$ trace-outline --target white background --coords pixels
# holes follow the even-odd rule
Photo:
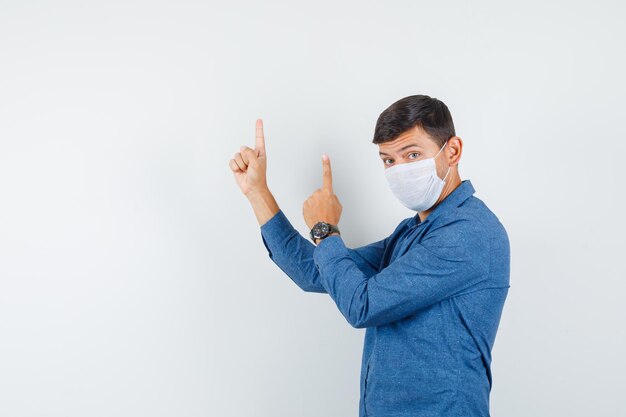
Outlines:
[[[268,259],[251,206],[237,187],[227,162],[243,143],[253,147],[255,118],[265,120],[269,185],[285,214],[305,237],[308,230],[302,218],[302,203],[321,183],[321,153],[330,154],[336,192],[344,208],[340,224],[344,241],[353,248],[386,237],[404,217],[413,216],[389,192],[372,137],[377,116],[394,101],[414,93],[434,96],[447,103],[465,147],[460,172],[505,225],[511,240],[511,286],[493,352],[492,416],[616,416],[625,414],[624,239],[623,155],[624,145],[626,7],[619,1],[438,1],[197,2],[183,1],[0,1],[0,414],[4,416],[357,416],[360,360],[364,331],[350,327],[327,295],[304,293]]]

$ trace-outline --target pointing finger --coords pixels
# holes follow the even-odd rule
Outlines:
[[[323,188],[327,188],[328,189],[332,192],[332,175],[330,161],[328,155],[324,154],[323,154],[322,158],[323,166]]]
[[[256,128],[255,151],[257,151],[258,156],[265,156],[265,142],[263,128],[263,122],[260,118],[256,120]]]

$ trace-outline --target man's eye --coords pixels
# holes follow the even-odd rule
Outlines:
[[[416,155],[416,157],[416,159],[419,154],[420,153],[415,152],[411,152],[413,153],[409,153],[409,157],[411,155]],[[415,158],[411,158],[414,159],[415,159]]]
[[[387,162],[388,161],[393,161],[390,159],[384,159],[383,162],[387,165],[388,165]]]

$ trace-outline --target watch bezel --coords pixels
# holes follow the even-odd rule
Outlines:
[[[317,239],[320,238],[327,236],[330,232],[331,228],[330,224],[326,222],[319,222],[314,225],[311,233],[313,238]]]

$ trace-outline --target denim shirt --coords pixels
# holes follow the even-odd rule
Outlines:
[[[502,224],[484,202],[473,195],[475,190],[469,180],[465,180],[436,206],[423,222],[417,215],[403,219],[389,236],[376,242],[353,249],[346,247],[341,235],[328,236],[315,245],[296,230],[281,210],[260,227],[262,239],[272,261],[304,291],[329,294],[348,324],[356,328],[366,328],[361,363],[359,417],[489,416],[489,396],[492,384],[491,354],[509,286],[510,257],[508,236]]]

